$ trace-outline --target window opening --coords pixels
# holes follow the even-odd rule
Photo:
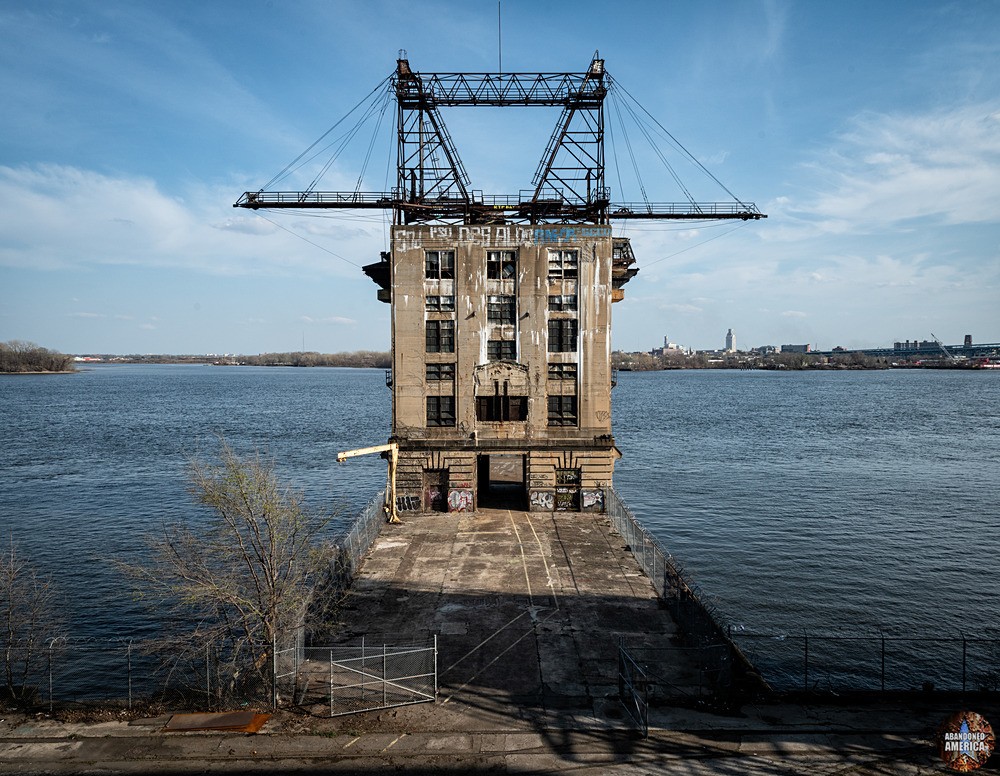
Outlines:
[[[427,251],[425,254],[425,278],[437,280],[454,278],[454,251]]]
[[[513,361],[517,361],[517,351],[516,342],[512,340],[489,340],[487,343],[487,357],[489,361],[501,361],[499,360]]]
[[[427,311],[438,312],[453,312],[455,309],[455,296],[448,296],[428,295],[426,299],[425,307]]]
[[[562,318],[558,319],[549,319],[548,324],[548,352],[575,352],[577,347],[578,323],[576,319]]]
[[[551,311],[576,311],[578,307],[576,293],[569,295],[549,295],[548,300],[548,309]]]
[[[577,426],[577,397],[574,395],[557,395],[548,397],[548,426]]]
[[[492,295],[488,297],[487,314],[487,320],[492,323],[507,324],[515,324],[517,313],[516,297],[512,295]]]
[[[430,320],[426,322],[426,352],[432,353],[436,352],[449,353],[454,352],[454,341],[455,322],[451,320]]]
[[[455,400],[453,396],[426,396],[427,412],[427,426],[455,426]]]
[[[515,251],[487,251],[487,279],[514,279],[516,276],[516,267],[517,255]]]
[[[428,363],[426,366],[426,379],[428,382],[435,381],[445,381],[454,380],[455,372],[455,363]]]
[[[578,250],[554,250],[550,249],[548,253],[548,277],[553,280],[564,279],[574,279],[578,277]]]
[[[548,379],[553,380],[571,380],[575,381],[577,376],[577,365],[574,363],[548,363]]]

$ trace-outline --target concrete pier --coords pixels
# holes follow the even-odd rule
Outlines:
[[[367,643],[412,644],[438,637],[441,700],[487,707],[515,715],[529,709],[575,708],[601,716],[618,692],[617,661],[619,637],[625,636],[630,644],[670,647],[677,628],[619,535],[602,515],[486,509],[477,512],[413,516],[402,525],[386,526],[364,564],[342,610],[341,639],[365,637]],[[680,688],[698,682],[697,670],[674,659],[668,679]]]
[[[168,716],[131,720],[123,714],[96,711],[89,720],[7,713],[0,721],[0,772],[23,774],[138,773],[372,774],[398,772],[433,774],[447,772],[624,774],[676,772],[696,776],[850,773],[860,776],[913,776],[943,772],[934,729],[963,702],[948,696],[891,698],[857,704],[807,705],[773,699],[722,714],[671,705],[651,709],[649,739],[641,740],[630,728],[616,702],[616,646],[619,635],[651,644],[669,643],[675,627],[623,542],[603,516],[566,513],[530,513],[497,509],[465,514],[414,516],[401,526],[385,526],[342,610],[341,632],[374,643],[421,642],[439,633],[440,696],[436,702],[333,718],[287,711],[277,713],[259,733],[166,733]],[[667,679],[689,687],[694,672],[678,651]],[[979,698],[974,708],[994,721],[1000,718],[997,703]]]

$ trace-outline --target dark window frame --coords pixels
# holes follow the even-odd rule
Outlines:
[[[548,322],[548,344],[547,349],[549,353],[562,352],[576,352],[578,344],[578,321],[574,318],[550,318]]]
[[[578,404],[576,395],[549,395],[547,402],[548,415],[547,426],[578,426]]]
[[[487,318],[488,322],[504,325],[512,325],[516,323],[517,317],[517,297],[514,295],[489,295],[487,299]]]
[[[516,279],[517,271],[517,262],[518,258],[517,251],[501,251],[487,251],[486,268],[488,279],[505,280]]]
[[[453,427],[456,425],[455,406],[455,397],[451,395],[443,396],[426,396],[426,422],[428,427]]]
[[[451,320],[426,320],[425,325],[425,350],[429,353],[455,353],[455,322]]]
[[[455,250],[435,250],[425,252],[425,279],[437,280],[450,279],[454,279],[455,271]]]
[[[433,312],[451,312],[455,311],[455,297],[452,295],[427,295],[425,302],[425,310]]]
[[[528,396],[522,396],[496,395],[476,396],[476,413],[477,421],[484,422],[522,422],[527,420],[528,406]]]
[[[453,362],[445,363],[426,363],[426,380],[429,382],[450,381],[454,381],[456,364]]]
[[[548,295],[548,307],[549,311],[561,312],[568,311],[578,311],[578,303],[577,294],[563,294],[561,295]]]
[[[578,372],[578,368],[576,363],[548,362],[548,380],[568,381],[569,380],[576,381]]]
[[[579,274],[579,249],[548,249],[548,279],[553,280],[562,280],[577,279]]]
[[[487,361],[517,361],[517,344],[515,340],[509,340],[498,339],[487,341]]]

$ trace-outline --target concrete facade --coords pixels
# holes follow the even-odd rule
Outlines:
[[[604,510],[603,488],[610,484],[617,453],[611,431],[611,304],[622,297],[621,286],[636,273],[628,240],[612,237],[610,226],[589,224],[398,225],[392,228],[392,249],[386,257],[389,292],[379,296],[392,304],[392,440],[400,444],[396,506],[403,511],[474,511],[501,487],[533,511],[600,511]]]

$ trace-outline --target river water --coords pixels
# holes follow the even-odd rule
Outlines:
[[[614,434],[624,455],[616,470],[616,487],[640,519],[677,559],[738,633],[785,633],[996,634],[1000,623],[1000,514],[995,486],[1000,482],[1000,373],[918,370],[867,372],[749,372],[709,370],[621,374],[614,392]],[[335,464],[336,451],[384,442],[389,433],[389,395],[382,370],[103,365],[72,375],[11,376],[0,379],[0,539],[12,535],[20,550],[53,579],[66,601],[69,632],[93,637],[142,636],[157,625],[136,601],[111,561],[138,556],[144,534],[171,520],[199,519],[185,476],[192,457],[211,460],[223,437],[240,453],[260,449],[274,459],[279,475],[301,490],[313,509],[336,512],[346,521],[384,484],[385,464],[376,455]]]

